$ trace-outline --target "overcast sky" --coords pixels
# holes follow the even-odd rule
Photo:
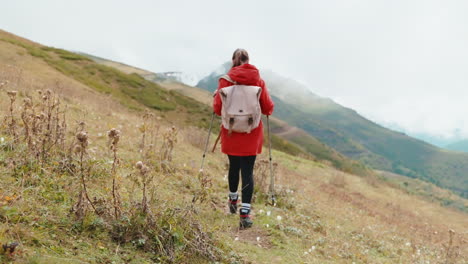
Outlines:
[[[220,0],[198,1],[153,1],[83,0],[79,1],[49,0],[15,0],[1,2],[0,28],[43,44],[75,51],[80,51],[130,64],[153,71],[181,71],[201,77],[229,59],[235,48],[242,47],[249,51],[252,64],[298,80],[309,86],[314,93],[331,98],[343,105],[354,109],[368,118],[382,124],[400,128],[411,134],[423,134],[444,138],[468,137],[468,1],[444,0],[318,0],[288,1],[256,0],[232,1]]]

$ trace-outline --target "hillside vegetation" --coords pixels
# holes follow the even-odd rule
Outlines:
[[[194,118],[192,111],[203,111],[196,101],[178,93],[162,90],[145,80],[114,70],[90,78],[84,66],[100,68],[95,62],[56,57],[57,53],[69,54],[64,51],[48,50],[42,46],[0,31],[0,173],[0,262],[7,263],[333,263],[467,263],[467,235],[466,214],[443,207],[370,175],[361,177],[343,172],[323,163],[273,150],[275,165],[277,204],[271,206],[266,198],[268,175],[266,156],[262,154],[258,159],[254,208],[254,227],[247,230],[238,230],[238,216],[229,215],[227,209],[226,157],[218,152],[208,154],[203,174],[199,170],[206,135],[205,120]],[[122,78],[136,78],[141,85],[138,91],[149,89],[148,93],[167,107],[160,107],[125,92],[133,89],[131,84],[117,82]],[[62,70],[54,64],[67,64],[79,61],[76,72]],[[44,50],[51,58],[31,55],[30,50]],[[94,86],[95,81],[104,87]]]

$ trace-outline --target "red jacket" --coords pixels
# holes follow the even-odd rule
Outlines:
[[[249,133],[239,133],[233,132],[228,136],[228,130],[223,127],[221,129],[221,148],[223,153],[236,156],[250,156],[260,154],[262,150],[263,136],[263,125],[261,120],[259,126]],[[263,115],[271,115],[274,108],[274,104],[266,88],[265,83],[260,77],[258,69],[254,66],[250,64],[245,64],[232,68],[228,73],[231,79],[239,84],[260,86],[262,90],[260,97],[260,104]],[[220,116],[221,114],[222,102],[218,93],[216,93],[213,104],[213,108],[215,113]],[[218,90],[225,87],[233,85],[233,84],[223,78],[219,80]]]

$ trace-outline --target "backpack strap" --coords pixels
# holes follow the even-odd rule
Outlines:
[[[237,84],[237,82],[231,79],[229,75],[226,74],[226,75],[221,76],[220,79],[224,79],[234,84]]]
[[[235,121],[233,117],[230,117],[229,120],[228,136],[230,136],[232,133],[232,128],[234,124]],[[235,86],[237,83],[237,82],[231,79],[229,75],[226,74],[221,76],[220,79],[224,79],[231,83],[233,83]],[[221,92],[220,91],[220,95],[221,95],[225,97],[227,96]]]

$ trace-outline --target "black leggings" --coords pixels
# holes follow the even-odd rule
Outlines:
[[[256,156],[236,156],[228,155],[229,161],[229,176],[228,174],[230,192],[237,192],[239,183],[239,173],[241,170],[242,178],[242,203],[251,203],[254,187],[253,171],[256,158]]]

